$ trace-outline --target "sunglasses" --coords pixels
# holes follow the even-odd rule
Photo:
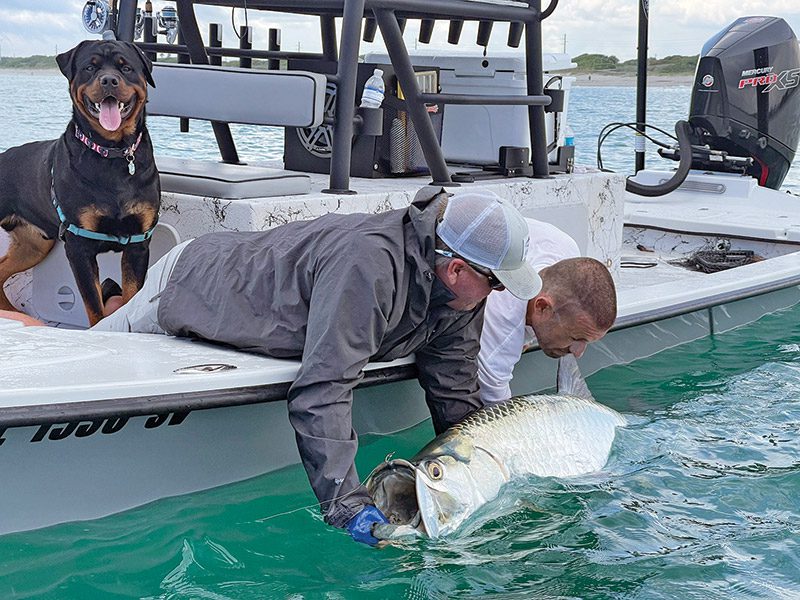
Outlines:
[[[476,264],[453,252],[439,249],[435,249],[435,253],[450,258],[457,258],[463,261],[472,269],[486,278],[490,289],[497,291],[502,291],[506,286],[501,282],[491,270],[485,267]]]

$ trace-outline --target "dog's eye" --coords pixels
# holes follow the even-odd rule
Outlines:
[[[123,73],[128,73],[132,71],[131,67],[127,65],[123,65],[121,69]]]
[[[87,66],[86,69],[88,72],[92,72],[96,70],[96,68],[95,66],[90,64],[90,65]]]

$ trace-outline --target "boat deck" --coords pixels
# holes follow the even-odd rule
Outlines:
[[[800,244],[800,197],[787,193],[779,193],[758,186],[757,181],[751,177],[729,174],[692,172],[685,182],[671,194],[668,203],[661,197],[649,198],[627,194],[625,212],[625,223],[629,226],[637,226],[709,236],[720,236]],[[671,172],[646,170],[637,174],[635,181],[647,185],[656,185],[670,178]]]

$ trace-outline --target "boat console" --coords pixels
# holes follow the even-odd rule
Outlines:
[[[176,7],[180,30],[179,45],[161,44],[148,37],[139,45],[153,59],[162,52],[177,53],[179,62],[203,69],[215,64],[217,72],[229,69],[220,66],[222,57],[238,57],[241,66],[251,66],[254,58],[267,58],[268,71],[277,71],[281,60],[303,65],[303,71],[309,78],[324,76],[331,92],[326,102],[324,124],[330,128],[329,193],[352,193],[350,182],[354,146],[360,135],[380,135],[383,119],[380,108],[356,108],[359,72],[359,52],[361,39],[371,40],[379,29],[386,46],[387,54],[400,94],[386,94],[400,103],[424,159],[423,165],[435,184],[454,184],[428,111],[431,105],[519,106],[526,108],[529,122],[529,169],[524,170],[524,176],[545,177],[550,173],[545,127],[545,108],[551,105],[562,90],[544,90],[540,22],[555,10],[556,0],[543,12],[540,0],[403,0],[336,0],[289,2],[277,0],[249,0],[245,10],[283,12],[319,17],[322,53],[283,52],[275,42],[268,50],[254,50],[245,38],[238,49],[222,48],[218,25],[209,32],[209,45],[205,44],[197,22],[195,7],[201,5],[227,6],[229,2],[218,0],[176,0]],[[458,43],[465,19],[479,21],[478,44],[486,48],[495,23],[509,23],[508,46],[518,48],[524,36],[526,82],[524,94],[483,94],[471,92],[440,92],[438,84],[421,85],[403,39],[403,30],[408,19],[421,20],[421,42],[429,41],[435,22],[444,20],[450,23],[450,42]],[[212,121],[222,160],[233,165],[240,162],[228,123],[242,120],[218,118]],[[119,0],[118,39],[134,41],[136,0]],[[299,92],[282,103],[284,111],[296,101],[306,106],[308,93]],[[153,14],[142,15],[143,31],[152,31]],[[341,16],[341,39],[337,45],[334,21]],[[287,94],[289,80],[275,87],[279,94]],[[268,98],[257,106],[273,111]],[[212,94],[228,90],[203,87]],[[181,115],[185,127],[188,114]]]

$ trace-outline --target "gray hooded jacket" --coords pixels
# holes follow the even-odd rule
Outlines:
[[[314,491],[330,524],[341,528],[372,499],[360,484],[354,463],[358,441],[351,424],[352,391],[363,375],[362,370],[369,361],[392,360],[415,352],[419,378],[438,433],[479,407],[476,359],[484,304],[472,312],[455,311],[445,304],[454,298],[434,273],[435,225],[443,193],[430,198],[430,188],[426,197],[407,208],[376,214],[329,214],[311,221],[294,222],[263,232],[212,233],[194,240],[182,253],[161,296],[157,320],[169,334],[201,338],[277,358],[301,358],[302,364],[288,394],[288,408],[300,455]],[[386,411],[392,410],[391,398],[386,398]]]

